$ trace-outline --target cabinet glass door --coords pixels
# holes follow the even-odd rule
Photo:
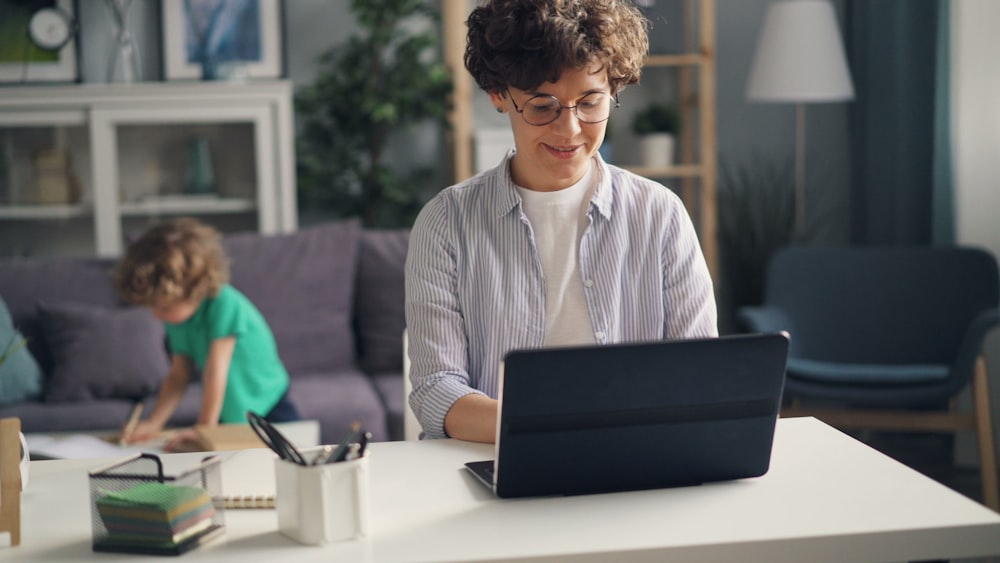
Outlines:
[[[223,232],[273,232],[275,228],[275,201],[272,126],[267,108],[262,106],[220,107],[172,108],[168,110],[114,110],[94,112],[95,145],[100,153],[107,145],[109,154],[96,156],[95,162],[108,162],[107,169],[97,169],[98,182],[108,186],[98,207],[100,213],[108,216],[98,218],[98,255],[118,256],[126,244],[154,224],[171,217],[190,216],[212,225]]]
[[[92,255],[94,246],[93,191],[90,180],[90,144],[82,112],[68,111],[35,115],[27,113],[0,113],[0,256],[77,255]]]
[[[118,152],[119,199],[123,233],[127,241],[158,221],[175,216],[193,216],[224,231],[255,231],[259,229],[258,212],[258,181],[255,167],[254,126],[250,122],[216,124],[122,125],[116,128]]]

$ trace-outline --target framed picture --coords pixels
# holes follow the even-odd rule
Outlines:
[[[76,46],[77,24],[74,0],[0,0],[0,83],[67,82],[75,82],[78,78],[78,70]]]
[[[212,79],[232,77],[261,78],[277,78],[283,75],[282,30],[282,18],[280,0],[162,0],[163,67],[165,80]]]

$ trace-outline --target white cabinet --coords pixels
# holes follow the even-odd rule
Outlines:
[[[293,138],[292,85],[288,80],[263,83],[145,83],[129,85],[72,85],[0,89],[0,255],[78,255],[119,256],[127,239],[166,217],[184,215],[196,217],[226,232],[251,230],[266,233],[292,232],[297,225]]]

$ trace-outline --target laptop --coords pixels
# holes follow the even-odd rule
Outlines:
[[[774,430],[780,407],[788,350],[787,333],[722,336],[717,338],[510,351],[501,363],[495,460],[469,462],[465,466],[500,498],[585,494],[684,486],[762,476],[769,468]]]

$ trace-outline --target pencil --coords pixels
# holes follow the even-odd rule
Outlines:
[[[128,445],[128,439],[135,429],[140,419],[143,408],[143,403],[136,403],[119,439],[119,446],[124,447]]]

